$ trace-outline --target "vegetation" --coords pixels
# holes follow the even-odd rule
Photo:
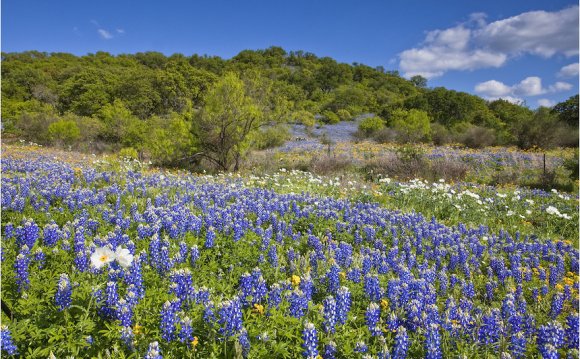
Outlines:
[[[473,147],[492,145],[516,145],[522,148],[565,146],[578,146],[578,95],[549,109],[541,108],[535,111],[503,100],[488,102],[476,96],[439,87],[428,88],[426,79],[419,76],[406,80],[396,72],[355,63],[350,65],[302,51],[286,51],[278,46],[263,50],[245,50],[228,60],[216,57],[176,54],[169,56],[154,52],[116,55],[100,52],[80,57],[64,53],[23,52],[2,54],[2,122],[4,139],[21,138],[45,145],[65,146],[80,150],[98,152],[134,148],[140,158],[154,161],[159,165],[193,167],[204,158],[221,170],[237,167],[249,149],[276,145],[281,141],[259,141],[258,127],[290,122],[314,126],[317,119],[329,123],[347,121],[368,113],[377,115],[389,128],[377,131],[366,131],[366,135],[389,141],[432,141],[439,144],[459,141]],[[216,149],[211,135],[221,115],[243,132],[230,138],[234,143],[219,143],[223,148]],[[230,99],[232,108],[217,104],[220,96]]]

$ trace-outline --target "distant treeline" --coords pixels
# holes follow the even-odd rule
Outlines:
[[[428,88],[426,79],[416,76],[407,81],[396,72],[355,63],[349,65],[302,51],[287,52],[278,46],[262,50],[245,50],[227,61],[219,57],[174,55],[168,56],[155,52],[114,55],[102,52],[80,56],[63,53],[45,53],[33,51],[20,53],[2,53],[2,123],[4,138],[13,136],[44,144],[59,144],[92,151],[118,150],[124,148],[127,153],[135,152],[163,164],[176,164],[195,157],[198,132],[193,129],[206,104],[206,95],[215,84],[232,73],[246,85],[243,94],[257,102],[269,125],[260,129],[246,145],[252,148],[274,146],[284,141],[287,131],[276,123],[299,122],[312,126],[318,121],[331,123],[350,120],[361,114],[372,113],[378,116],[364,124],[358,134],[381,141],[432,141],[436,143],[459,142],[475,147],[487,145],[516,145],[523,148],[533,147],[576,146],[578,142],[578,94],[550,109],[542,108],[533,111],[524,106],[501,100],[490,102],[476,96],[439,87]]]

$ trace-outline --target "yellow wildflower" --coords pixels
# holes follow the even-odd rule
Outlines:
[[[256,303],[254,305],[254,309],[252,311],[256,313],[259,313],[260,315],[264,314],[264,309],[263,305]]]
[[[294,286],[298,286],[299,285],[301,281],[300,277],[296,275],[292,275],[291,280],[291,281]]]

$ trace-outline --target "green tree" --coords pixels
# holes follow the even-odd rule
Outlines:
[[[48,127],[48,135],[51,140],[55,143],[59,144],[70,145],[75,141],[80,138],[81,135],[80,130],[75,121],[62,119],[52,123]]]
[[[419,88],[425,88],[427,85],[427,79],[422,76],[418,75],[415,75],[410,78],[411,83],[413,83],[413,85]]]
[[[384,128],[385,126],[384,121],[379,117],[368,117],[366,118],[365,118],[359,123],[358,130],[364,134],[365,136],[369,136]]]
[[[186,119],[182,116],[176,113],[171,113],[168,118],[154,116],[147,121],[148,134],[145,140],[145,145],[143,150],[155,165],[173,166],[185,163],[191,162],[192,156],[195,150],[194,145],[194,139],[191,130],[191,122]]]
[[[239,169],[240,162],[250,147],[252,137],[266,122],[263,111],[247,93],[244,83],[236,74],[231,72],[226,74],[210,87],[205,97],[205,102],[193,124],[192,129],[199,150],[199,154],[214,163],[220,170],[227,171],[233,166],[234,172]]]
[[[560,120],[569,125],[574,126],[577,128],[579,124],[579,94],[571,97],[565,101],[559,103],[555,105],[552,111],[557,114]]]
[[[413,109],[409,110],[397,109],[391,113],[389,120],[389,125],[399,133],[401,140],[406,141],[415,142],[426,138],[430,133],[430,119],[428,115],[425,111]]]

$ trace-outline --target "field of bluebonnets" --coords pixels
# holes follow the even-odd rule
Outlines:
[[[422,180],[400,181],[385,176],[370,182],[346,176],[336,178],[283,169],[268,175],[203,175],[157,170],[138,163],[16,146],[2,149],[2,355],[18,357],[249,358],[458,358],[577,358],[579,320],[578,195],[564,192]]]

